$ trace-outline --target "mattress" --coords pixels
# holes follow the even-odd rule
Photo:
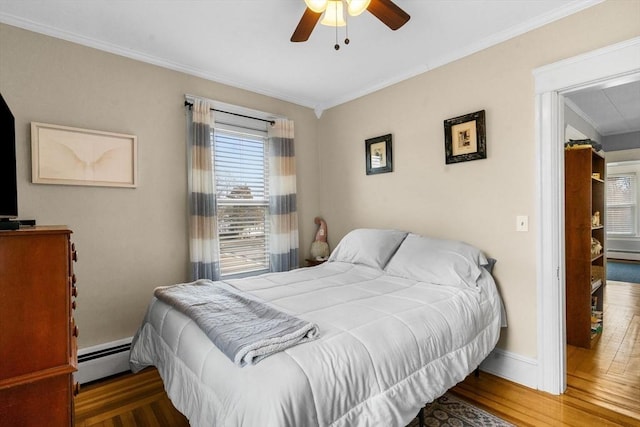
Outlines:
[[[494,347],[498,339],[501,325],[501,301],[491,274],[482,267],[474,284],[467,286],[452,286],[394,275],[383,269],[333,258],[320,266],[226,282],[255,296],[278,309],[318,325],[321,338],[288,349],[268,357],[256,364],[240,368],[220,352],[192,320],[166,304],[154,298],[132,345],[130,360],[134,372],[152,365],[157,367],[169,396],[175,407],[188,417],[193,426],[405,426],[415,417],[419,409],[462,380],[479,365]]]

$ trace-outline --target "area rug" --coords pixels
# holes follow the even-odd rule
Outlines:
[[[424,413],[424,426],[429,427],[515,427],[514,425],[507,422],[456,397],[449,393],[444,393],[446,394],[438,398],[433,402],[425,406]],[[418,419],[414,419],[407,427],[419,427]]]
[[[617,262],[611,261],[607,261],[607,280],[635,283],[640,284],[640,263]]]

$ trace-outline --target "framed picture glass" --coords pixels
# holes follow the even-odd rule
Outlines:
[[[445,146],[445,158],[446,164],[455,163],[486,158],[486,140],[485,117],[485,110],[476,112],[450,119],[444,120]]]
[[[32,182],[38,184],[77,185],[90,186],[122,187],[135,188],[137,184],[137,137],[133,135],[85,129],[43,123],[31,122],[32,163]]]
[[[390,172],[393,172],[392,155],[392,135],[390,134],[385,135],[365,140],[366,173],[367,175]]]

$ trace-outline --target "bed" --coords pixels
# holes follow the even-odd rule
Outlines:
[[[346,235],[335,249],[328,261],[318,266],[227,281],[226,285],[247,293],[284,312],[316,324],[320,333],[318,338],[276,353],[254,364],[239,367],[223,354],[190,318],[157,298],[152,298],[146,316],[132,343],[130,364],[134,373],[150,365],[157,367],[168,395],[177,409],[187,416],[193,426],[406,426],[421,408],[473,372],[494,347],[505,322],[502,304],[490,271],[494,262],[477,249],[461,242],[431,238],[394,230],[357,229]]]

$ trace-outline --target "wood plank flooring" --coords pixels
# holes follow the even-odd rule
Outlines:
[[[75,400],[75,427],[126,427],[130,426],[167,427],[185,427],[189,426],[188,420],[173,407],[164,390],[162,381],[155,368],[149,368],[137,374],[126,374],[83,387]]]
[[[454,394],[508,421],[521,426],[640,426],[640,285],[609,281],[606,288],[603,336],[592,351],[568,346],[568,388],[565,394],[556,396],[530,389],[486,373],[477,378],[472,375],[451,390]],[[75,400],[76,427],[126,427],[130,426],[171,427],[189,426],[188,421],[174,408],[164,392],[162,382],[155,369],[148,369],[136,375],[128,374],[84,387]]]
[[[606,286],[603,335],[593,349],[589,350],[571,346],[567,346],[567,392],[559,397],[529,389],[484,373],[478,379],[470,377],[453,389],[460,396],[482,408],[520,426],[566,425],[571,426],[640,426],[640,285],[609,281]]]

